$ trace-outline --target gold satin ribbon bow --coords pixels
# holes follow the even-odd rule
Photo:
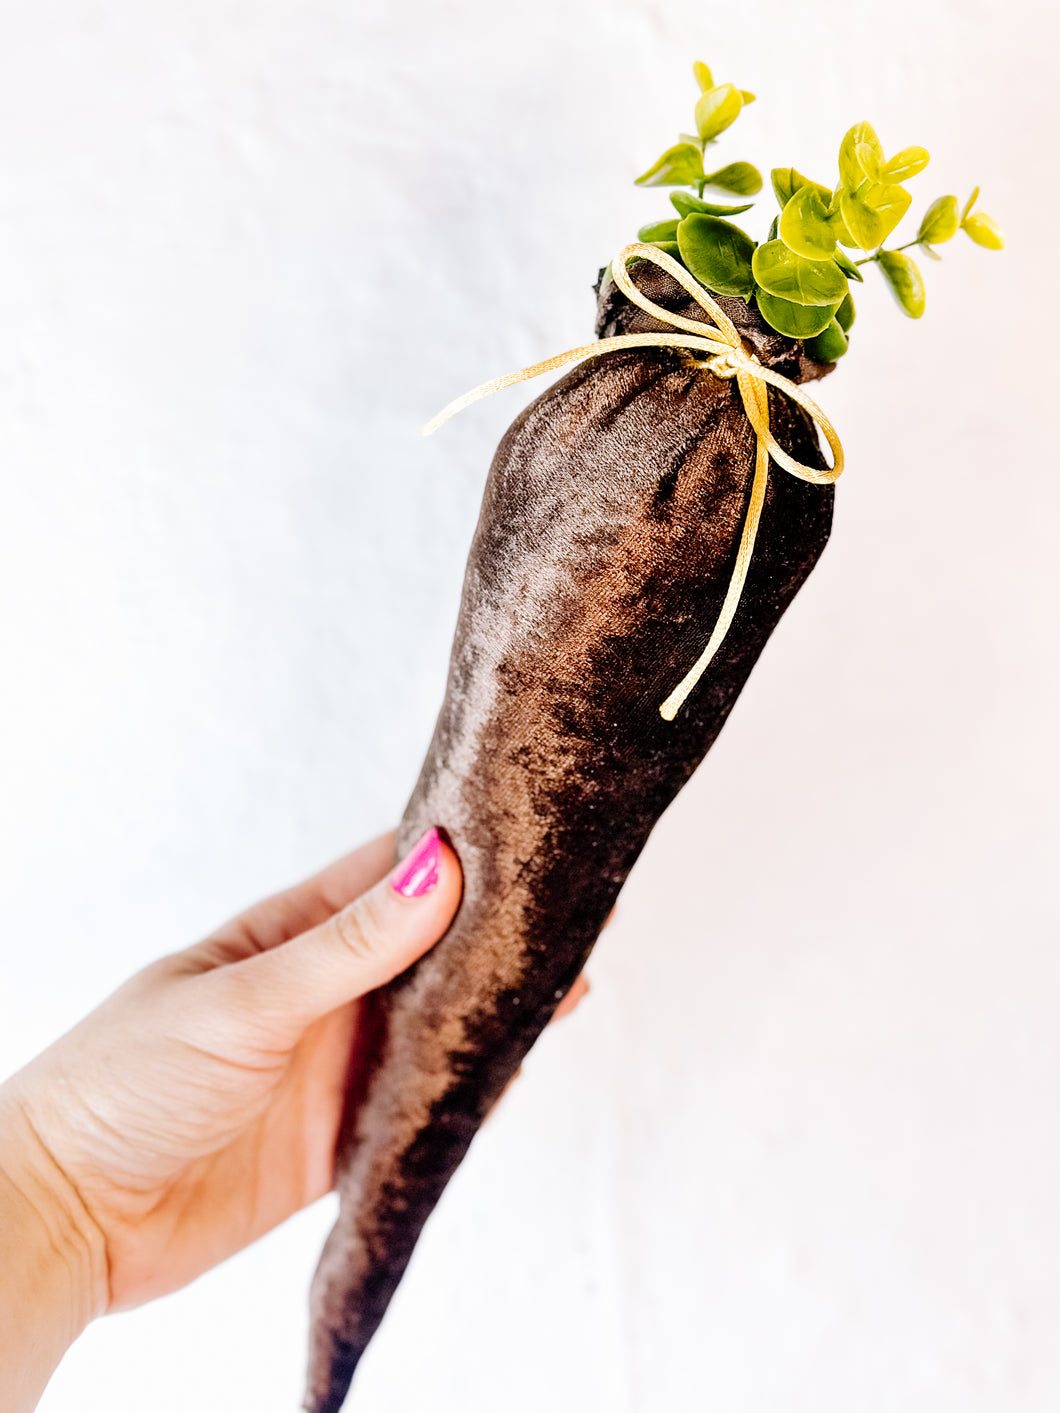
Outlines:
[[[719,378],[735,378],[746,414],[757,436],[755,472],[734,569],[715,627],[699,659],[660,707],[660,714],[667,722],[673,720],[723,642],[738,606],[750,564],[766,493],[770,458],[791,475],[815,484],[831,484],[843,473],[844,457],[838,434],[820,407],[791,380],[761,365],[755,355],[747,352],[736,328],[711,296],[677,261],[656,247],[634,242],[619,251],[612,261],[611,274],[620,290],[633,303],[653,317],[687,333],[648,333],[623,335],[600,339],[481,385],[450,403],[420,430],[427,436],[465,407],[500,390],[576,362],[626,348],[657,347],[691,350],[710,355],[699,363]],[[776,387],[809,413],[829,444],[833,457],[833,467],[820,472],[793,459],[776,441],[770,430],[767,385]],[[712,335],[703,335],[704,322],[685,318],[662,308],[644,296],[630,280],[626,265],[634,257],[654,263],[678,282],[709,316],[715,327]]]

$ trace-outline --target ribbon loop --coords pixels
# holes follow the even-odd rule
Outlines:
[[[653,317],[685,333],[653,333],[622,335],[601,339],[483,384],[452,402],[421,429],[425,436],[472,402],[517,383],[573,363],[621,349],[654,347],[684,349],[710,355],[698,363],[720,379],[735,379],[744,409],[757,438],[755,469],[734,570],[714,628],[701,656],[659,709],[664,719],[672,721],[721,645],[735,615],[746,580],[766,494],[770,459],[790,474],[813,484],[831,484],[843,473],[844,457],[838,434],[820,407],[793,381],[762,365],[754,354],[748,353],[734,324],[700,284],[678,262],[657,247],[635,242],[618,251],[611,264],[612,279],[628,300]],[[823,471],[798,462],[778,444],[769,426],[768,386],[773,386],[807,412],[830,446],[834,463]],[[708,316],[710,324],[668,311],[645,296],[629,278],[627,263],[633,257],[657,265],[687,291]]]

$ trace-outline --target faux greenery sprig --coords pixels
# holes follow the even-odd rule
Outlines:
[[[904,314],[919,319],[925,308],[925,288],[919,268],[906,251],[915,247],[932,258],[941,259],[935,248],[963,229],[974,242],[988,249],[1002,249],[1005,241],[992,217],[974,210],[978,187],[960,213],[956,196],[941,196],[927,209],[914,240],[891,250],[883,247],[912,204],[904,185],[928,166],[929,155],[925,148],[911,145],[888,159],[874,130],[866,121],[853,125],[839,145],[838,184],[832,189],[810,180],[793,168],[774,168],[771,183],[781,210],[761,245],[725,217],[747,211],[753,203],[727,207],[703,201],[703,190],[710,184],[738,194],[755,195],[763,183],[751,163],[737,162],[708,174],[702,161],[705,151],[754,98],[730,84],[715,86],[707,66],[698,62],[693,68],[702,93],[696,105],[697,139],[686,134],[637,180],[638,185],[692,187],[696,193],[673,192],[670,199],[679,217],[641,227],[639,238],[668,252],[711,292],[754,300],[765,322],[789,337],[806,340],[811,357],[828,363],[845,354],[855,314],[849,281],[863,281],[860,265],[877,264]],[[854,262],[842,248],[874,252]]]
[[[701,200],[705,186],[715,186],[737,195],[756,195],[763,186],[761,174],[751,163],[735,162],[710,173],[706,173],[703,159],[707,149],[739,116],[744,106],[755,101],[755,95],[730,84],[715,85],[710,69],[698,60],[692,68],[701,92],[695,108],[696,136],[682,132],[678,143],[664,152],[654,165],[637,180],[637,184],[649,186],[693,186]],[[722,212],[733,213],[749,209],[749,205],[716,208]]]

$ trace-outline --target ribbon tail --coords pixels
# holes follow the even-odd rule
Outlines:
[[[661,717],[668,722],[673,720],[700,679],[726,637],[740,601],[752,557],[768,484],[769,454],[763,435],[762,418],[768,428],[768,406],[765,390],[760,384],[752,383],[754,399],[758,413],[755,423],[757,438],[755,469],[747,512],[745,518],[734,569],[717,622],[705,648],[696,663],[659,708]]]
[[[598,340],[592,344],[581,346],[508,375],[496,378],[480,385],[451,402],[421,427],[421,435],[429,436],[452,417],[471,404],[496,392],[566,365],[608,351],[601,344],[607,345],[612,341]]]

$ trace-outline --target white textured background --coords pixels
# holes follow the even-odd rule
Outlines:
[[[375,5],[334,0],[4,0],[0,8],[0,875],[0,1068],[14,1068],[135,968],[395,820],[415,777],[439,701],[464,558],[492,445],[526,395],[511,392],[422,443],[418,423],[465,387],[586,338],[597,266],[668,203],[630,183],[690,119],[693,57],[761,95],[724,144],[724,154],[828,177],[842,131],[868,116],[890,150],[917,140],[936,153],[913,207],[976,182],[1010,239],[1003,257],[956,239],[928,274],[929,314],[911,325],[869,274],[850,358],[819,391],[848,449],[832,547],[768,650],[710,761],[657,831],[591,968],[595,991],[574,1020],[548,1035],[448,1193],[358,1380],[358,1413],[666,1413],[693,1407],[728,1413],[1046,1413],[1060,1389],[1060,1006],[1055,852],[1056,558],[1055,349],[1055,21],[1042,0],[740,0],[563,0]],[[326,1202],[182,1294],[92,1328],[52,1382],[46,1413],[291,1413],[300,1395],[307,1283],[332,1212]]]

